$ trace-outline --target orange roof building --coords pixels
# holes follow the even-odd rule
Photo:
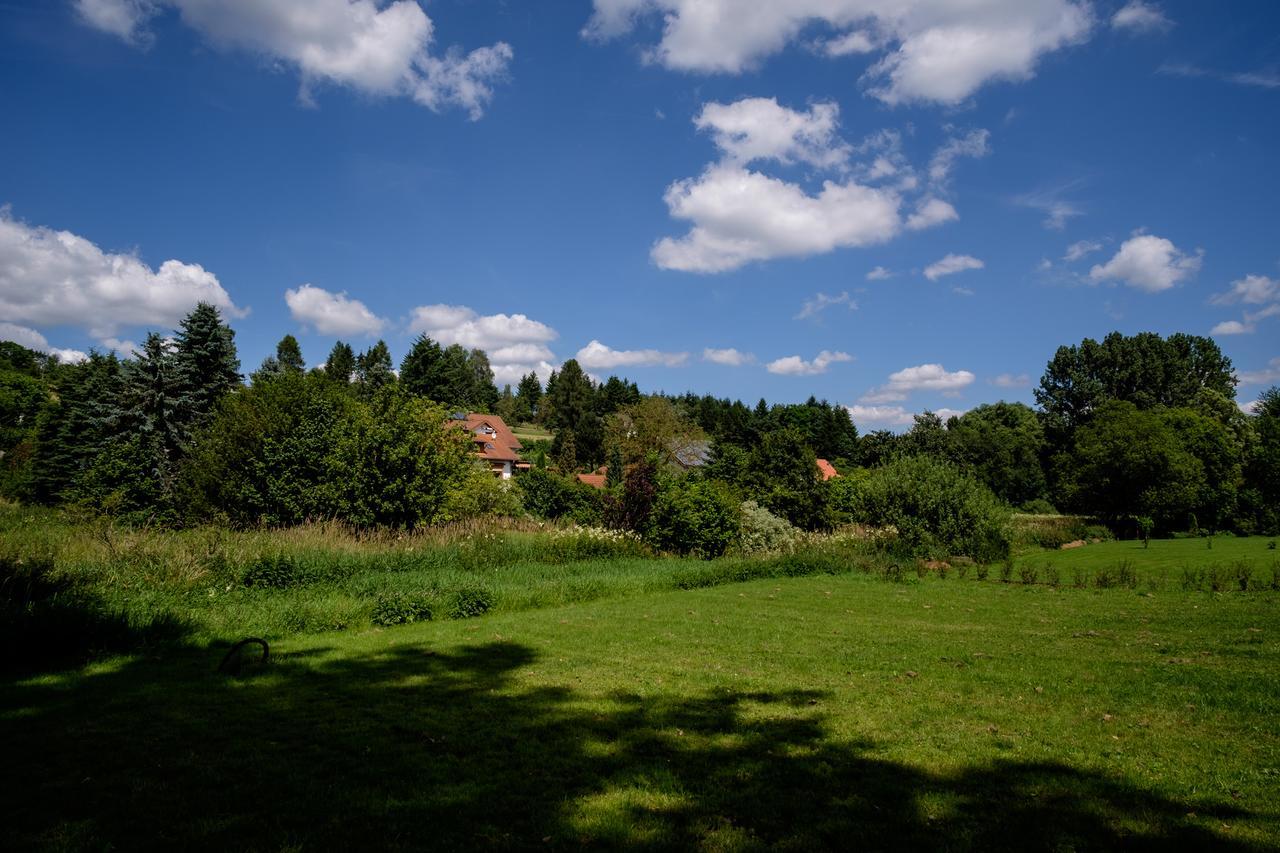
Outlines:
[[[590,474],[577,474],[576,479],[580,482],[598,489],[604,489],[607,485],[608,466],[602,466]]]
[[[826,459],[817,459],[816,463],[823,482],[840,477],[840,475],[837,470]]]
[[[459,414],[453,416],[450,422],[463,428],[471,435],[474,456],[486,463],[493,475],[501,479],[510,479],[516,471],[529,469],[529,465],[520,458],[518,451],[523,447],[501,417],[495,415],[478,413]]]

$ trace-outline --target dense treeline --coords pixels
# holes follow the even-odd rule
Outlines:
[[[632,530],[664,549],[713,555],[741,543],[785,541],[800,530],[826,530],[852,520],[888,529],[916,553],[967,553],[991,560],[1008,551],[1008,537],[999,532],[1010,508],[1042,512],[1056,509],[1103,517],[1116,531],[1228,530],[1274,533],[1280,525],[1280,390],[1268,390],[1251,416],[1236,407],[1233,366],[1210,339],[1186,335],[1113,335],[1056,351],[1035,393],[1038,409],[1019,403],[989,403],[946,421],[925,411],[907,433],[858,433],[845,408],[812,398],[798,405],[749,404],[710,396],[643,395],[634,383],[613,376],[597,384],[571,359],[542,383],[532,373],[499,391],[485,352],[418,337],[397,370],[384,341],[361,353],[338,341],[323,366],[307,369],[297,341],[288,334],[245,384],[231,331],[211,305],[199,305],[169,339],[153,333],[130,359],[94,353],[83,363],[67,365],[9,342],[0,346],[0,491],[9,498],[49,504],[73,504],[136,521],[175,524],[215,521],[241,526],[292,524],[331,517],[357,525],[419,526],[472,515],[526,513]],[[510,423],[538,424],[553,437],[524,449],[533,468],[509,488],[472,462],[466,436],[448,423],[455,411],[494,411]],[[572,476],[605,467],[608,488],[595,490]],[[829,459],[843,476],[827,483],[818,472],[817,458]]]

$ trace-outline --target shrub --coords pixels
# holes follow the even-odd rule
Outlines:
[[[286,588],[295,585],[299,580],[296,566],[292,558],[284,555],[265,555],[254,561],[246,571],[243,577],[243,585],[251,587]]]
[[[522,514],[520,494],[510,481],[505,481],[493,476],[488,470],[476,468],[460,479],[457,485],[447,493],[441,514],[442,520],[453,521],[481,517],[515,517]]]
[[[755,554],[793,552],[800,539],[800,531],[784,519],[780,518],[751,499],[741,504],[741,526],[740,547],[745,554]]]
[[[1035,584],[1038,579],[1038,569],[1027,561],[1019,569],[1019,575],[1021,582],[1025,585]]]
[[[548,470],[535,468],[517,478],[516,482],[521,494],[524,508],[533,515],[548,519],[568,518],[580,524],[597,526],[601,521],[604,505],[604,493],[570,478],[561,476]]]
[[[371,617],[372,622],[377,625],[388,626],[431,620],[434,616],[431,598],[427,593],[407,593],[395,592],[380,595],[375,601]]]
[[[660,492],[654,504],[647,533],[648,538],[656,548],[684,555],[693,554],[708,559],[720,556],[738,540],[741,526],[741,509],[738,501],[722,484],[712,481],[686,480],[673,482]]]
[[[493,590],[486,584],[478,580],[472,580],[462,585],[454,591],[449,609],[449,617],[455,619],[461,619],[479,616],[487,612],[493,607],[495,598]]]
[[[944,556],[955,554],[968,556],[980,562],[995,562],[1008,556],[1011,549],[1009,514],[990,490],[953,465],[929,457],[918,456],[895,459],[870,473],[855,502],[860,522],[880,527],[892,526],[897,530],[899,547],[913,556]]]
[[[1023,513],[1038,515],[1057,515],[1057,510],[1047,499],[1041,498],[1037,498],[1024,503],[1020,508]]]

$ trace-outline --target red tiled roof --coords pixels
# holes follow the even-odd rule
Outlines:
[[[464,418],[452,419],[448,423],[465,428],[470,435],[475,455],[490,461],[503,462],[515,462],[519,460],[518,451],[521,445],[502,418],[495,415],[479,413],[468,413]]]
[[[826,459],[816,459],[817,466],[824,482],[831,479],[841,477],[838,472]]]
[[[501,417],[496,415],[480,413],[468,413],[462,422],[468,431],[473,433],[487,426],[493,430],[497,439],[504,445],[513,450],[522,450],[522,445]]]
[[[580,482],[598,489],[604,489],[607,484],[607,474],[579,474],[575,476]]]

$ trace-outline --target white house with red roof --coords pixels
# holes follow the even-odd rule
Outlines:
[[[511,478],[515,472],[529,469],[529,464],[521,459],[518,452],[523,447],[501,417],[491,414],[475,413],[459,414],[452,416],[451,422],[463,428],[470,434],[473,447],[473,456],[484,462],[495,477],[505,480]]]

